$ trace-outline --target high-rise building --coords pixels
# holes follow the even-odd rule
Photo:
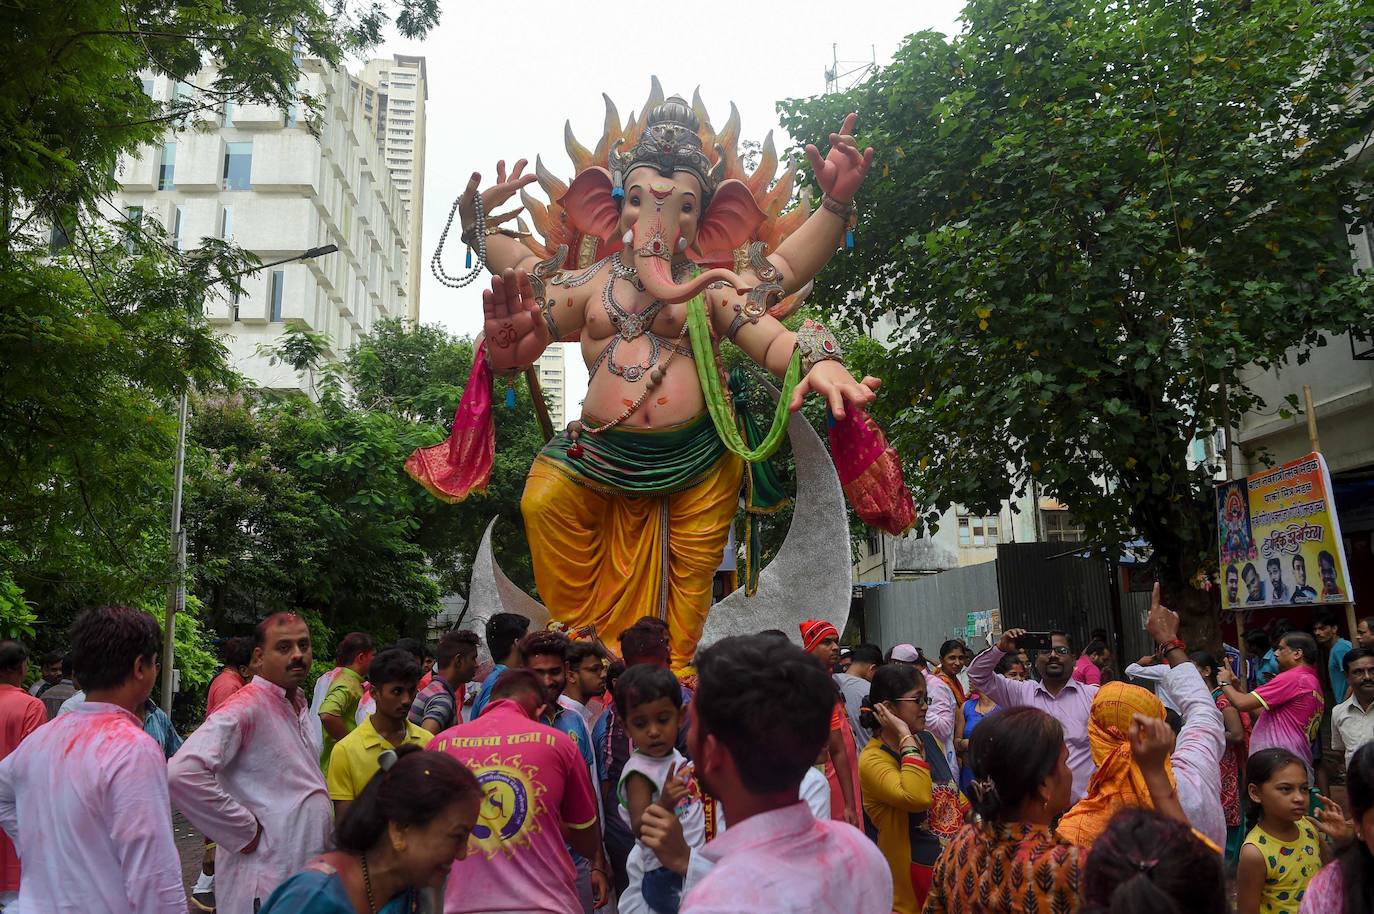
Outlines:
[[[427,77],[425,57],[396,54],[390,59],[375,59],[368,62],[359,78],[363,101],[363,115],[372,125],[386,166],[406,211],[408,256],[405,283],[409,298],[409,320],[418,321],[421,271],[422,229],[426,130]]]
[[[119,216],[158,220],[177,246],[195,247],[205,238],[227,238],[256,254],[265,263],[302,254],[309,249],[334,243],[339,251],[313,259],[268,268],[241,280],[243,291],[236,301],[212,298],[205,303],[206,318],[219,328],[235,368],[262,387],[309,389],[308,381],[259,350],[275,342],[288,321],[297,321],[331,340],[330,357],[340,357],[381,318],[410,314],[405,281],[408,230],[403,207],[362,113],[362,102],[347,72],[315,59],[303,59],[298,89],[321,104],[317,123],[307,123],[307,106],[224,105],[192,115],[195,123],[167,133],[162,143],[122,158],[116,171],[121,190],[112,199]],[[146,74],[144,90],[158,99],[197,97],[197,87],[212,86],[215,71],[205,68],[189,83]]]
[[[567,416],[565,352],[566,343],[553,343],[541,354],[538,364],[538,374],[541,387],[549,404],[550,417],[555,431],[560,431],[566,426]]]

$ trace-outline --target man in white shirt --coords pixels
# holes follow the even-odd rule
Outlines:
[[[158,673],[159,626],[154,618],[139,610],[110,606],[84,612],[70,629],[71,659],[75,673],[85,687],[87,700],[72,711],[37,729],[0,764],[0,823],[14,841],[23,865],[18,909],[36,914],[61,911],[88,914],[185,914],[187,905],[173,833],[162,749],[145,731],[138,713],[152,692]]]
[[[1374,650],[1358,648],[1345,654],[1344,661],[1350,696],[1334,709],[1332,715],[1332,749],[1344,752],[1344,761],[1347,768],[1356,750],[1366,743],[1374,741]]]
[[[891,914],[893,897],[891,873],[880,851],[857,829],[837,820],[819,821],[798,795],[807,771],[828,738],[834,685],[815,661],[790,643],[757,635],[721,639],[697,656],[699,678],[688,741],[697,776],[708,793],[720,800],[730,828],[688,858],[660,859],[686,877],[680,914],[719,914],[748,911],[752,914]],[[696,857],[710,868],[704,874],[688,864]]]
[[[217,910],[223,914],[253,914],[277,886],[326,848],[334,820],[313,734],[319,730],[318,718],[311,715],[302,688],[313,654],[305,620],[292,613],[278,613],[257,625],[253,657],[259,674],[196,730],[168,765],[170,795],[192,824],[217,843],[216,868]]]

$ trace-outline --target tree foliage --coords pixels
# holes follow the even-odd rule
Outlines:
[[[245,252],[212,240],[191,251],[176,250],[159,226],[111,220],[110,199],[120,158],[161,140],[199,108],[220,108],[228,99],[289,105],[296,97],[301,57],[318,57],[332,64],[375,43],[388,21],[409,37],[419,37],[437,21],[438,0],[235,0],[205,4],[154,0],[16,0],[0,11],[0,298],[0,627],[46,646],[59,644],[75,611],[98,602],[159,606],[172,579],[169,521],[178,396],[188,384],[219,392],[235,385],[222,347],[204,323],[191,319],[208,296],[233,290],[232,276],[255,263]],[[147,75],[163,75],[184,89],[166,101],[153,100],[142,88]],[[212,85],[190,85],[207,61],[214,61],[217,75]]]
[[[225,629],[245,626],[270,611],[308,610],[335,634],[361,628],[383,637],[422,634],[443,593],[465,593],[476,544],[491,514],[506,515],[506,542],[519,542],[518,501],[527,468],[541,442],[528,394],[522,387],[514,410],[497,409],[498,460],[488,492],[453,506],[436,500],[402,471],[405,458],[417,447],[437,443],[447,436],[473,352],[471,343],[431,326],[410,330],[397,321],[385,321],[351,351],[343,366],[320,362],[327,340],[293,326],[276,348],[319,377],[319,400],[254,391],[200,399],[195,408],[187,521],[194,586],[216,624]],[[529,560],[516,554],[506,559],[507,572],[527,585]]]
[[[878,149],[878,161],[861,198],[857,248],[822,275],[822,288],[850,292],[841,311],[858,325],[889,312],[900,327],[881,404],[929,523],[953,503],[986,510],[1032,483],[1071,506],[1095,540],[1112,549],[1139,532],[1155,547],[1166,589],[1199,611],[1204,605],[1184,583],[1205,567],[1214,541],[1209,472],[1189,465],[1191,442],[1265,405],[1245,383],[1247,367],[1279,368],[1351,327],[1368,326],[1374,314],[1374,276],[1354,274],[1346,233],[1367,220],[1368,154],[1372,99],[1362,62],[1371,51],[1374,8],[1368,1],[1333,4],[1070,0],[973,0],[964,10],[965,31],[951,39],[930,32],[909,36],[891,65],[849,94],[781,103],[784,124],[799,141],[819,141],[845,111],[858,110],[862,141]]]

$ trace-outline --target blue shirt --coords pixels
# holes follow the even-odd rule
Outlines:
[[[504,664],[496,664],[491,673],[483,682],[473,703],[469,719],[475,720],[482,712],[490,701],[491,693],[499,676],[509,668]]]
[[[1343,664],[1345,657],[1352,649],[1352,643],[1345,639],[1339,637],[1330,649],[1328,659],[1328,669],[1333,695],[1337,704],[1342,702],[1347,698],[1348,686]]]
[[[580,714],[567,708],[556,707],[556,714],[548,723],[556,729],[569,735],[577,745],[580,755],[592,774],[593,785],[597,784],[598,779],[595,775],[597,768],[592,739]]]
[[[1268,682],[1279,673],[1280,669],[1274,650],[1270,649],[1254,667],[1254,681],[1251,686],[1252,689]]]
[[[144,721],[144,729],[146,733],[154,738],[162,749],[166,758],[170,760],[184,742],[176,732],[170,719],[160,706],[149,700]]]
[[[355,914],[355,909],[342,883],[333,867],[320,861],[308,865],[322,869],[307,869],[290,877],[274,891],[261,908],[259,914]],[[401,914],[411,911],[416,892],[413,888],[408,888],[382,905],[378,914]]]

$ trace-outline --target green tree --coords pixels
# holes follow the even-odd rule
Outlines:
[[[784,124],[799,141],[820,141],[844,111],[858,110],[863,141],[877,148],[879,160],[861,197],[857,247],[822,275],[821,290],[849,290],[842,312],[858,325],[890,312],[900,328],[880,406],[930,524],[953,502],[981,511],[1032,484],[1071,506],[1096,541],[1111,551],[1138,533],[1153,546],[1167,601],[1185,612],[1185,630],[1203,638],[1216,632],[1209,601],[1191,582],[1215,567],[1210,469],[1189,466],[1191,443],[1252,409],[1268,408],[1245,383],[1245,371],[1303,361],[1332,334],[1374,319],[1374,274],[1355,275],[1345,233],[1359,223],[1367,173],[1371,112],[1365,65],[1373,39],[1370,2],[1327,4],[1072,0],[973,0],[964,10],[965,31],[952,38],[926,32],[908,37],[892,64],[849,94],[781,103]]]
[[[420,633],[443,593],[466,593],[472,558],[483,529],[493,513],[505,515],[504,542],[513,548],[502,564],[513,577],[529,585],[529,554],[519,554],[518,500],[527,468],[541,442],[527,392],[521,387],[515,410],[497,409],[498,459],[488,493],[453,506],[436,500],[404,473],[403,462],[414,449],[446,438],[472,356],[472,344],[431,326],[410,330],[397,321],[385,321],[351,351],[342,366],[322,362],[327,339],[294,326],[274,349],[299,371],[315,373],[320,400],[253,390],[196,403],[186,524],[195,589],[220,627],[244,627],[267,612],[288,609],[309,611],[335,634],[361,628],[384,638]]]
[[[220,109],[227,100],[290,104],[295,97],[301,56],[319,57],[331,64],[376,42],[389,21],[410,38],[422,35],[438,18],[437,0],[374,2],[302,0],[234,0],[222,3],[174,3],[163,0],[19,0],[0,11],[0,290],[0,621],[21,634],[32,624],[40,644],[56,644],[75,610],[96,602],[161,603],[171,578],[168,520],[178,395],[188,383],[209,391],[233,385],[222,348],[204,324],[187,320],[214,291],[233,287],[227,278],[253,263],[243,252],[213,241],[185,253],[171,246],[158,226],[108,220],[120,159],[182,127],[197,110]],[[172,100],[159,103],[142,90],[144,76],[166,76],[179,87]],[[217,74],[210,85],[194,84],[204,62],[214,60]]]

